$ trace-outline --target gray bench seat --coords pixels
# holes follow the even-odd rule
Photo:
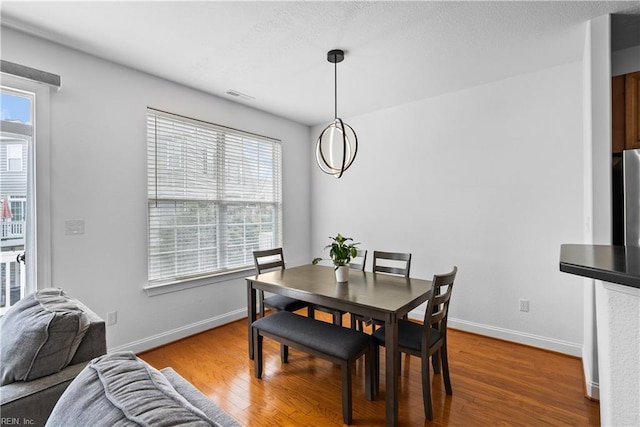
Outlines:
[[[292,347],[309,354],[340,364],[342,372],[342,398],[343,420],[346,424],[350,424],[352,419],[352,386],[351,375],[353,363],[361,356],[365,354],[365,392],[367,400],[373,400],[373,346],[373,337],[367,334],[333,324],[282,311],[259,319],[252,323],[252,327],[254,351],[255,373],[256,378],[261,378],[263,369],[262,342],[264,335],[288,347]],[[288,363],[288,351],[283,351],[282,356],[282,363]]]

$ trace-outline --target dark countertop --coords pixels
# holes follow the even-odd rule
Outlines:
[[[640,288],[640,247],[630,246],[565,244],[561,246],[560,261],[560,271],[568,273],[632,287]]]

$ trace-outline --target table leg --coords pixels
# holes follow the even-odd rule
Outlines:
[[[249,356],[252,361],[254,359],[253,336],[251,325],[256,319],[256,290],[253,288],[251,280],[247,280],[247,307],[248,313],[247,317],[248,321],[248,336]]]
[[[397,372],[397,361],[399,357],[398,350],[398,327],[397,318],[392,315],[387,318],[385,325],[385,347],[386,377],[386,383],[385,387],[386,393],[386,422],[387,426],[396,426],[398,422],[398,394],[399,378],[400,372]]]

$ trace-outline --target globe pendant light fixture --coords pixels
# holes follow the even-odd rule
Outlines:
[[[316,161],[320,169],[324,172],[338,178],[342,177],[343,173],[350,167],[357,154],[358,143],[356,134],[352,127],[342,121],[337,114],[337,63],[344,61],[344,51],[336,49],[327,52],[327,60],[334,64],[335,90],[335,119],[321,133],[317,140],[316,149]]]

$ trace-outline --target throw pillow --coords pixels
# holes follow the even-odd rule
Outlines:
[[[89,326],[89,321],[85,306],[78,301],[68,296],[60,289],[48,288],[27,296],[10,308],[0,320],[0,336],[2,336],[2,344],[0,348],[0,386],[19,381],[28,381],[58,372],[67,366],[73,357]]]

